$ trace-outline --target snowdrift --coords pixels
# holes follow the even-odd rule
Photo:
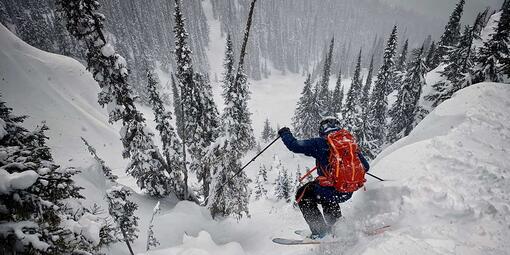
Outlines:
[[[113,168],[118,168],[125,165],[120,155],[122,146],[118,132],[119,128],[108,124],[107,112],[97,104],[97,95],[99,88],[92,76],[81,63],[71,58],[42,51],[25,43],[0,24],[0,92],[2,96],[2,100],[6,101],[8,106],[13,108],[15,114],[21,115],[25,114],[31,117],[24,123],[34,126],[44,121],[51,128],[47,135],[51,138],[48,142],[56,161],[60,164],[65,164],[77,166],[90,165],[91,159],[79,137],[82,136],[98,149],[99,154],[104,156],[107,163]]]
[[[358,218],[358,222],[367,225],[392,224],[392,231],[370,242],[364,247],[358,247],[358,252],[365,254],[394,254],[400,252],[420,254],[506,254],[510,249],[510,178],[508,156],[510,145],[510,114],[508,110],[510,103],[510,88],[509,84],[480,83],[459,91],[453,98],[442,103],[417,126],[408,137],[402,139],[385,150],[376,160],[372,173],[392,181],[381,183],[369,182],[367,192],[358,192],[353,199],[354,203],[351,217]]]

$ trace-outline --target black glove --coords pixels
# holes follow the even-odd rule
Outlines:
[[[284,127],[282,128],[278,131],[278,135],[281,136],[285,133],[290,132],[290,129],[288,127]]]

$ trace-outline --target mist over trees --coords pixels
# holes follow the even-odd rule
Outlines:
[[[371,55],[375,55],[375,66],[380,66],[381,47],[384,43],[384,35],[394,23],[403,24],[403,38],[410,38],[410,45],[418,46],[429,34],[437,34],[441,31],[432,29],[441,27],[437,20],[402,9],[392,7],[380,2],[349,0],[345,1],[323,0],[285,0],[283,1],[260,1],[253,18],[252,40],[248,42],[247,48],[250,53],[246,58],[245,72],[251,79],[259,79],[269,76],[271,68],[286,72],[311,72],[314,79],[319,74],[322,64],[321,59],[331,37],[336,36],[335,57],[332,61],[332,74],[341,69],[347,74],[352,72],[360,45],[365,49],[363,59],[364,67],[368,67]],[[157,61],[165,71],[172,72],[177,67],[174,58],[166,53],[174,48],[173,17],[174,1],[158,0],[144,2],[132,0],[99,0],[100,10],[108,18],[105,22],[105,35],[120,54],[125,57],[131,73],[129,80],[135,92],[147,103],[148,97],[143,86],[147,66],[153,66]],[[84,47],[69,35],[60,19],[59,14],[54,11],[55,0],[1,0],[0,5],[0,22],[31,45],[50,52],[66,55],[85,61]],[[209,66],[206,52],[209,41],[209,30],[202,0],[190,0],[183,3],[182,12],[187,17],[186,28],[192,37],[190,44],[194,66],[199,72],[205,73]],[[230,33],[234,42],[235,52],[239,53],[242,34],[234,32],[243,30],[250,1],[212,0],[213,16],[220,21],[223,36]]]

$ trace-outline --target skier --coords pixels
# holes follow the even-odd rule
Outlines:
[[[307,183],[296,191],[296,200],[305,220],[309,226],[312,233],[310,239],[320,239],[331,233],[332,227],[341,216],[341,212],[339,204],[350,199],[352,195],[352,192],[343,193],[336,190],[335,187],[322,185],[318,179]],[[289,150],[295,153],[300,153],[316,158],[317,172],[318,176],[325,176],[325,171],[329,171],[330,167],[329,157],[330,149],[327,139],[328,134],[340,130],[340,122],[335,117],[328,117],[321,120],[319,128],[319,137],[303,140],[297,140],[290,131],[288,127],[281,128],[278,132],[284,143]],[[369,169],[369,163],[358,150],[357,156],[363,167],[366,173]],[[324,215],[319,211],[318,204],[321,204]]]

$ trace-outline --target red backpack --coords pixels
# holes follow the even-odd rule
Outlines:
[[[329,169],[322,169],[324,176],[320,176],[316,178],[321,186],[333,186],[337,191],[345,193],[353,192],[364,186],[365,180],[365,170],[358,156],[359,149],[355,139],[351,133],[344,129],[342,129],[328,134],[327,141],[330,149],[329,158]],[[311,173],[315,169],[311,169],[303,178]]]

